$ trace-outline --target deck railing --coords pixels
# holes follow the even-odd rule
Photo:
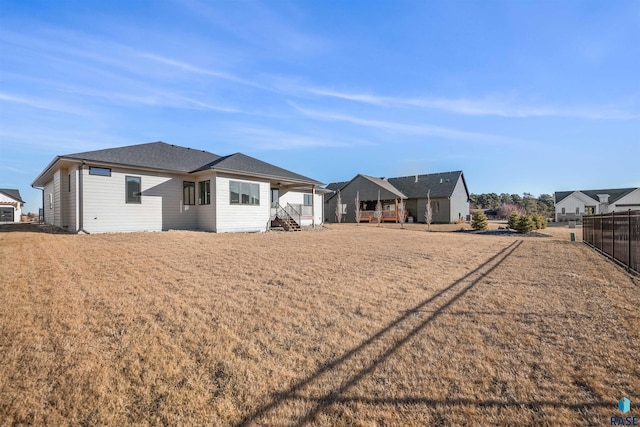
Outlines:
[[[595,215],[584,215],[583,220],[583,242],[596,249],[606,256],[625,267],[628,271],[640,275],[640,211],[630,211],[624,212],[617,212]]]

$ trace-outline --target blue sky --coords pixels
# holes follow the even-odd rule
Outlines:
[[[56,155],[156,141],[203,149],[222,155],[241,152],[324,182],[348,180],[359,172],[381,177],[463,170],[471,192],[544,193],[565,190],[640,186],[640,1],[294,1],[201,1],[197,0],[117,1],[0,1],[0,188],[19,188],[30,212],[40,206],[41,194],[29,184]]]

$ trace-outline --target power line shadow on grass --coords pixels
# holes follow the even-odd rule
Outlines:
[[[337,403],[355,401],[366,403],[393,404],[402,404],[404,399],[375,399],[343,397],[343,394],[373,371],[413,338],[446,310],[497,268],[522,244],[522,240],[511,243],[473,270],[407,311],[363,342],[338,358],[323,365],[307,377],[297,382],[286,390],[275,394],[268,403],[260,407],[239,422],[237,426],[246,426],[263,418],[289,402],[303,400],[311,403],[312,407],[301,415],[295,415],[295,419],[290,420],[292,425],[303,425],[314,420],[317,415],[325,409]],[[422,404],[427,405],[448,404],[486,406],[516,406],[520,407],[557,406],[572,408],[583,408],[610,405],[610,402],[564,405],[558,402],[512,402],[496,400],[489,401],[457,400],[438,400],[420,397],[408,398],[406,404]],[[332,375],[339,380],[338,371],[348,362],[356,362],[359,355],[361,359],[360,368],[344,374],[339,386],[333,387],[324,395],[316,397],[302,396],[301,391],[319,381],[321,376]],[[372,359],[364,354],[367,349],[384,344],[383,340],[393,332],[400,330],[402,335],[390,340],[392,344]],[[424,310],[426,306],[449,292],[456,292],[434,310]],[[404,324],[416,318],[415,314],[425,311],[432,313],[412,328]]]

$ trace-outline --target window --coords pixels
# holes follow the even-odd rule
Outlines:
[[[439,212],[440,210],[440,208],[439,201],[433,201],[432,204],[433,212]]]
[[[311,194],[304,194],[304,206],[312,206],[313,203],[312,196]]]
[[[561,212],[562,215],[565,215],[566,211],[565,213],[565,207],[562,207]]]
[[[54,208],[53,194],[51,193],[49,193],[49,208],[52,209]]]
[[[210,203],[210,181],[208,180],[206,181],[199,182],[199,204],[204,205],[209,205]]]
[[[258,183],[240,182],[236,181],[230,181],[230,204],[259,205],[260,188]]]
[[[126,176],[126,203],[132,203],[141,204],[141,177]]]
[[[580,214],[579,213],[579,207],[576,207],[576,215]]]
[[[185,181],[183,183],[183,204],[186,205],[195,205],[195,182],[191,182]]]
[[[90,167],[89,168],[89,174],[92,175],[105,176],[110,177],[111,175],[111,170],[110,168]]]
[[[68,192],[71,192],[71,174],[69,174],[68,177]]]

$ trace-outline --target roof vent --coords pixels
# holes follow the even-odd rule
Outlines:
[[[415,176],[415,183],[418,183],[419,178],[417,173]]]
[[[443,178],[440,178],[440,182],[442,185],[443,181]]]

